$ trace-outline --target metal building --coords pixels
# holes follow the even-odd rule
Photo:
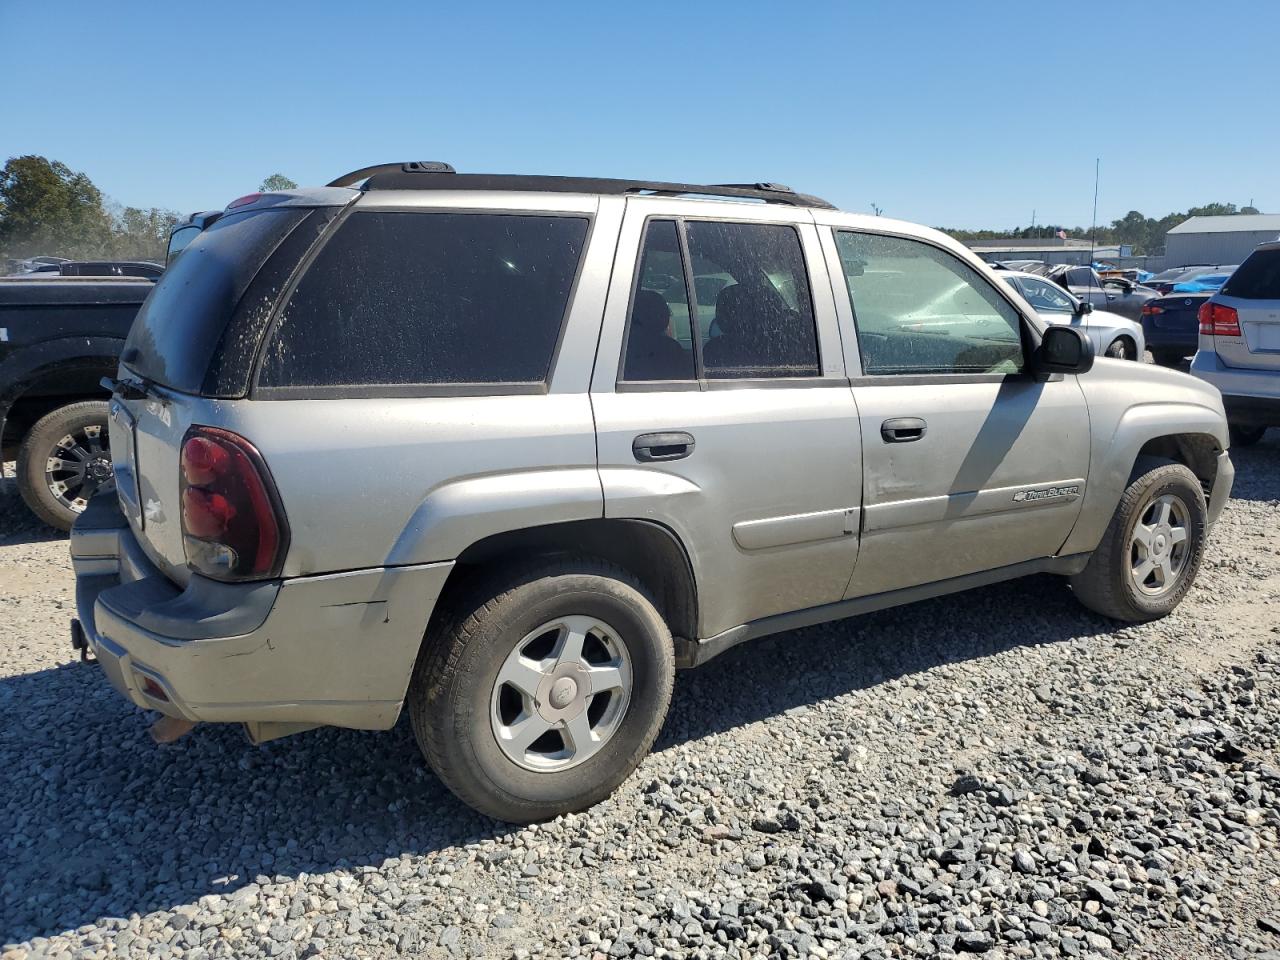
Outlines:
[[[1206,264],[1240,264],[1259,243],[1280,239],[1280,214],[1243,214],[1223,216],[1201,216],[1193,217],[1174,227],[1166,235],[1165,263],[1170,266]]]

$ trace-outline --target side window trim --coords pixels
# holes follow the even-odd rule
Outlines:
[[[914,241],[940,251],[963,263],[963,259],[930,238],[887,230],[871,229],[818,221],[816,225],[820,232],[844,347],[847,378],[851,386],[903,385],[908,386],[960,383],[1003,382],[1007,380],[1022,381],[1034,376],[1027,370],[1007,373],[989,373],[867,374],[857,331],[857,315],[837,245],[838,235],[842,232]],[[1010,297],[1010,291],[974,270],[978,276],[1018,317],[1024,352],[1027,359],[1039,345],[1043,332],[1038,324],[1026,315]],[[1049,379],[1054,382],[1062,377],[1055,373]]]
[[[614,386],[614,392],[659,392],[675,390],[705,391],[762,387],[798,387],[849,384],[847,375],[836,377],[824,374],[823,344],[814,279],[815,265],[806,252],[802,224],[789,221],[738,220],[731,217],[707,217],[668,213],[654,213],[646,216],[642,223],[639,243],[634,261]],[[786,227],[795,233],[809,299],[810,317],[813,323],[817,374],[797,377],[763,377],[707,378],[703,369],[701,325],[698,315],[693,269],[686,228],[686,222],[709,222]],[[679,243],[694,357],[694,378],[690,380],[628,380],[624,378],[634,302],[642,280],[641,269],[649,228],[654,221],[674,221]],[[837,314],[836,335],[842,345],[844,339]],[[820,264],[827,272],[829,282],[835,283],[825,262]],[[833,297],[839,313],[839,297]]]

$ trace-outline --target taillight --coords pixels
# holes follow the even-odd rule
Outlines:
[[[1158,315],[1164,312],[1165,309],[1148,301],[1142,305],[1141,312],[1143,315],[1150,316]]]
[[[1198,309],[1199,333],[1207,335],[1229,337],[1241,337],[1237,309],[1208,300]]]
[[[180,460],[182,525],[187,562],[198,572],[219,580],[240,580],[266,578],[278,574],[287,544],[288,530],[272,480],[258,451],[245,438],[224,429],[193,425],[184,438]]]

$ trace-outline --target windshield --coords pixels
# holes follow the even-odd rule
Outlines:
[[[244,212],[224,217],[193,239],[162,276],[135,319],[122,355],[122,362],[143,377],[180,391],[199,394],[212,354],[236,306],[256,273],[279,243],[306,217],[308,210],[297,208],[277,208]]]

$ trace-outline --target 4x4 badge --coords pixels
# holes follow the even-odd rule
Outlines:
[[[1067,485],[1061,486],[1017,491],[1013,497],[1013,502],[1029,502],[1077,496],[1079,492],[1079,485]]]

